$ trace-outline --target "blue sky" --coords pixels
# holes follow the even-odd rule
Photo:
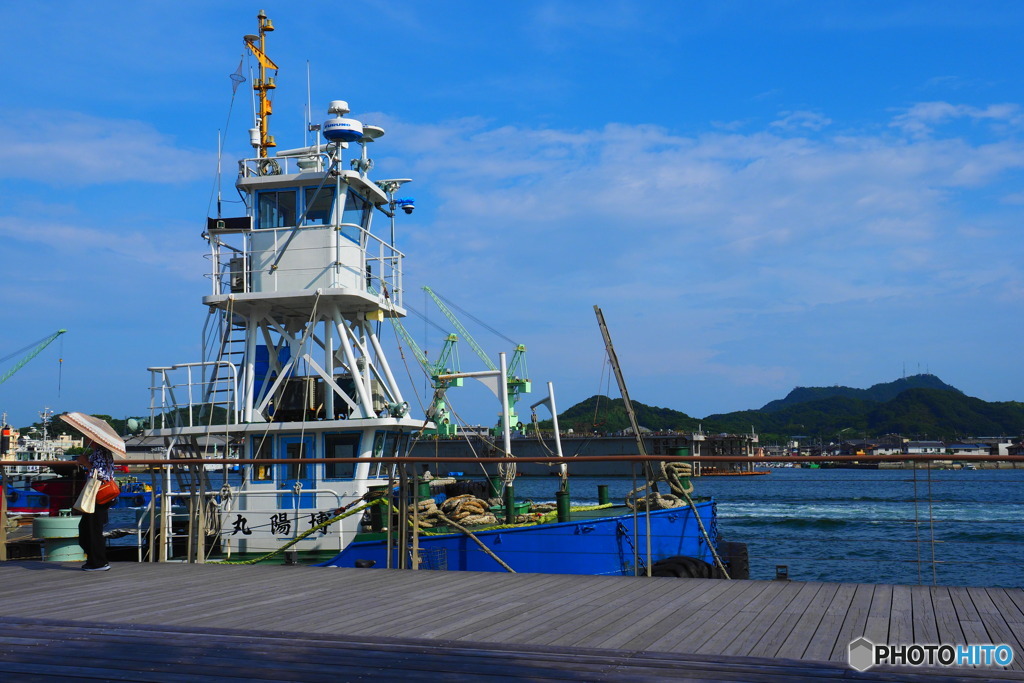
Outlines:
[[[279,66],[272,130],[283,148],[303,145],[306,61],[310,63],[314,119],[324,118],[327,100],[347,99],[355,117],[389,131],[373,148],[377,177],[408,177],[419,210],[399,228],[410,284],[428,284],[529,349],[528,367],[536,385],[553,380],[562,408],[602,390],[602,346],[591,306],[604,308],[634,399],[700,416],[760,406],[799,385],[870,385],[927,369],[977,398],[1023,400],[1019,341],[1022,332],[1021,219],[1024,210],[1023,7],[1019,3],[847,2],[321,2],[263,4],[276,27],[267,49]],[[226,199],[235,158],[248,154],[249,88],[241,87],[227,127],[231,81],[260,5],[237,2],[44,2],[3,4],[5,82],[0,107],[0,201],[2,356],[64,326],[63,365],[58,392],[57,343],[0,388],[0,405],[16,427],[33,422],[41,407],[125,415],[146,412],[148,367],[197,360],[207,282],[203,227],[215,185],[217,131],[226,130]],[[470,420],[490,422],[496,408],[468,389],[455,407]],[[415,320],[409,327],[436,351],[441,334]],[[475,328],[493,354],[508,344]],[[423,310],[422,295],[412,288],[408,300]],[[477,369],[463,348],[463,368]]]

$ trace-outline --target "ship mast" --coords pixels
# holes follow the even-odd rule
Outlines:
[[[257,16],[258,20],[258,35],[251,34],[244,36],[245,44],[254,55],[259,63],[259,75],[253,84],[253,88],[258,94],[257,128],[251,130],[250,140],[252,145],[257,149],[259,158],[266,158],[268,148],[276,147],[274,137],[269,134],[269,117],[272,113],[272,104],[268,96],[268,91],[275,89],[276,85],[274,77],[267,75],[268,70],[272,70],[276,73],[278,67],[265,53],[266,33],[274,31],[274,26],[264,11],[260,10]]]

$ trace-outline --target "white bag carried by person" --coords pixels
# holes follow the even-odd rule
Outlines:
[[[95,510],[96,495],[101,483],[97,477],[91,474],[87,480],[73,507],[74,510],[83,514],[92,514]]]

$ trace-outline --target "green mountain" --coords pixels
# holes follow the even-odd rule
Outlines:
[[[858,389],[844,386],[822,387],[795,387],[785,398],[772,401],[762,407],[760,411],[773,412],[796,404],[810,402],[833,397],[845,397],[870,401],[885,402],[892,400],[905,391],[912,389],[936,389],[962,393],[957,389],[945,383],[933,374],[918,374],[888,382],[876,384],[867,389]]]
[[[573,429],[575,433],[610,432],[622,431],[630,426],[622,398],[613,399],[602,395],[595,395],[571,407],[559,415],[559,425],[561,430]],[[656,431],[674,430],[681,431],[691,431],[697,429],[699,422],[682,412],[669,409],[650,406],[634,401],[633,406],[636,413],[638,423],[643,427]],[[546,421],[541,423],[542,428],[550,428],[552,422]]]
[[[895,433],[911,438],[953,439],[971,436],[1024,435],[1024,402],[988,402],[968,396],[933,375],[917,375],[864,389],[841,387],[798,387],[784,399],[771,402],[761,409],[710,415],[701,420],[672,409],[653,407],[634,401],[639,424],[651,430],[693,431],[700,425],[708,433],[745,433],[753,429],[765,442],[780,441],[798,435],[829,440],[856,437],[874,437]],[[560,427],[581,433],[622,431],[629,426],[622,400],[593,396],[559,414]]]

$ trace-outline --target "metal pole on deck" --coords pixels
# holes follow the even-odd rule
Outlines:
[[[206,515],[205,504],[206,500],[205,481],[205,477],[202,476],[205,466],[201,464],[197,466],[197,476],[199,480],[196,485],[197,489],[197,501],[198,505],[197,516],[196,543],[196,561],[201,564],[205,562],[205,519]]]
[[[497,381],[502,409],[501,417],[502,421],[503,443],[504,452],[507,457],[511,457],[510,436],[510,426],[508,396],[508,387],[506,355],[503,351],[499,355],[499,367],[500,373],[498,376]]]
[[[415,464],[413,465],[413,481],[412,485],[413,499],[413,518],[412,541],[412,570],[419,570],[419,498],[419,474]]]
[[[149,465],[150,473],[151,490],[149,517],[150,517],[149,530],[149,562],[157,562],[157,552],[156,544],[158,536],[157,533],[156,512],[158,501],[157,491],[159,490],[157,483],[156,472]]]
[[[596,304],[594,308],[600,330],[606,346],[606,351],[618,384],[625,409],[637,443],[638,453],[643,456],[647,455],[645,446],[626,385],[602,311]],[[647,575],[651,577],[651,531],[650,508],[650,491],[657,491],[655,480],[651,463],[644,461],[644,468],[645,480],[647,484],[645,500]]]
[[[7,550],[7,502],[8,486],[6,474],[6,468],[0,468],[0,489],[2,489],[2,495],[0,495],[0,562],[7,561],[8,557]]]
[[[399,466],[399,490],[398,531],[398,569],[407,569],[408,536],[406,524],[407,516],[407,474],[404,464]]]
[[[386,542],[386,568],[391,569],[393,566],[392,554],[393,554],[392,515],[392,509],[391,504],[395,478],[394,477],[397,465],[392,465],[389,469],[388,484],[384,499],[385,503],[383,513],[383,519],[385,520]]]
[[[160,562],[167,562],[172,545],[172,540],[170,537],[170,533],[173,528],[171,521],[172,512],[171,507],[170,485],[171,479],[170,472],[172,465],[167,464],[162,467],[162,479],[161,494],[160,535],[161,541],[159,559]],[[166,457],[170,457],[169,451]]]

